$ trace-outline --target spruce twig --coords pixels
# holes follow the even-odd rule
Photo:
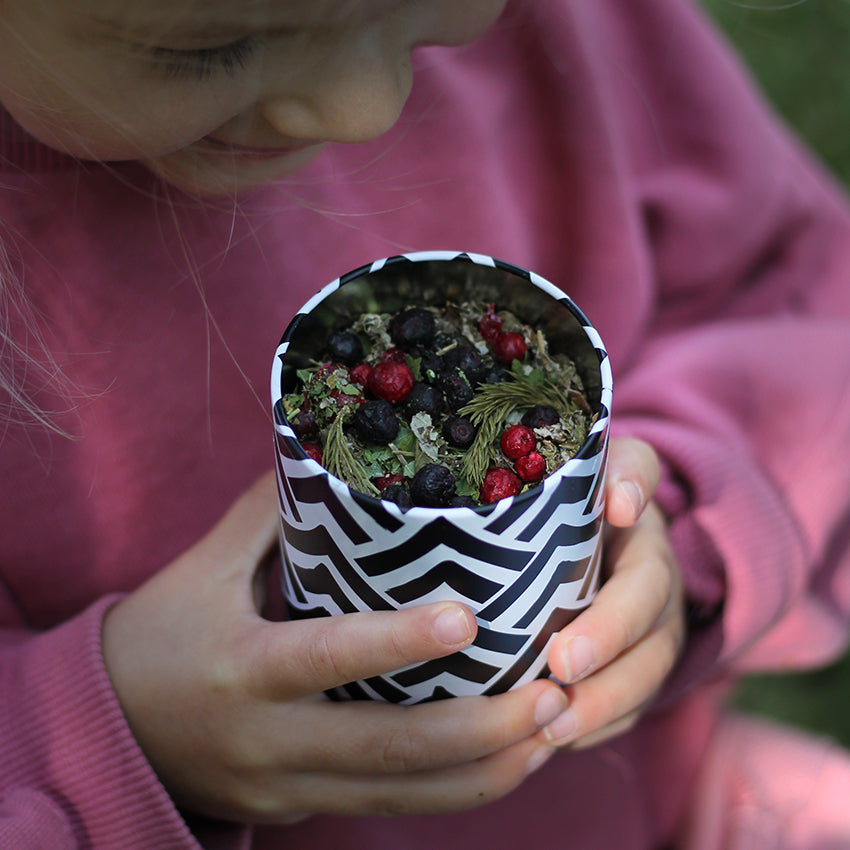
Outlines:
[[[342,480],[352,488],[371,495],[378,496],[380,492],[370,480],[364,466],[353,454],[347,442],[343,429],[344,415],[338,415],[329,427],[326,436],[323,457],[323,463],[326,469],[333,475]]]
[[[571,406],[563,391],[548,378],[533,380],[526,376],[515,376],[513,380],[482,386],[475,397],[459,411],[461,415],[467,416],[477,428],[475,439],[465,455],[462,466],[462,475],[474,486],[479,486],[488,469],[493,445],[509,414],[516,409],[530,408],[539,404],[545,404],[556,409],[562,418],[571,414]]]

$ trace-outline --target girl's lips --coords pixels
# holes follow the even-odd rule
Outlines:
[[[212,136],[206,136],[199,141],[199,145],[209,151],[255,159],[273,159],[307,149],[317,147],[322,142],[314,141],[296,141],[289,145],[272,147],[247,145],[219,139]]]

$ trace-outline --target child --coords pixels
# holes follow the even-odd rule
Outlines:
[[[541,848],[824,847],[850,841],[844,806],[850,769],[838,750],[722,718],[717,707],[737,672],[822,664],[844,647],[850,592],[847,551],[850,481],[850,408],[844,394],[850,357],[850,216],[843,196],[774,121],[686,0],[472,0],[466,2],[159,0],[4,0],[0,5],[0,141],[5,414],[0,452],[0,624],[0,846],[20,848],[511,848],[526,840]],[[266,387],[274,345],[293,312],[314,290],[349,268],[398,251],[446,247],[489,253],[535,270],[564,287],[601,330],[616,369],[607,559],[610,578],[591,607],[556,638],[549,663],[566,688],[541,680],[502,696],[409,706],[328,703],[323,688],[461,649],[474,638],[475,622],[462,607],[441,603],[405,611],[286,623],[261,618],[263,566],[277,534],[270,425]],[[780,795],[739,769],[740,752],[758,768],[762,752],[795,759]]]

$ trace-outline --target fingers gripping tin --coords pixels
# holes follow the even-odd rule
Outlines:
[[[595,328],[566,294],[540,276],[491,257],[471,253],[432,251],[395,256],[373,262],[332,281],[305,304],[287,328],[274,357],[271,382],[279,495],[283,591],[292,619],[398,608],[449,599],[466,603],[478,619],[475,642],[462,652],[338,687],[329,695],[342,699],[375,699],[408,704],[455,696],[500,693],[546,673],[546,651],[549,639],[591,602],[599,583],[605,474],[613,381],[607,353]],[[515,496],[472,507],[412,507],[408,509],[353,489],[306,454],[283,412],[282,401],[306,363],[318,359],[328,336],[356,315],[375,310],[390,312],[411,305],[446,303],[470,294],[509,310],[546,334],[551,350],[568,352],[581,376],[594,417],[579,451],[543,481]]]

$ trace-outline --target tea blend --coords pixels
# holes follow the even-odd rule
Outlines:
[[[331,332],[319,361],[297,371],[297,386],[282,398],[285,417],[306,453],[355,490],[393,502],[401,508],[475,506],[522,493],[556,471],[579,450],[595,420],[574,362],[564,353],[551,353],[544,333],[523,323],[511,312],[482,301],[467,301],[435,307],[408,306],[395,313],[363,313],[347,326]]]

